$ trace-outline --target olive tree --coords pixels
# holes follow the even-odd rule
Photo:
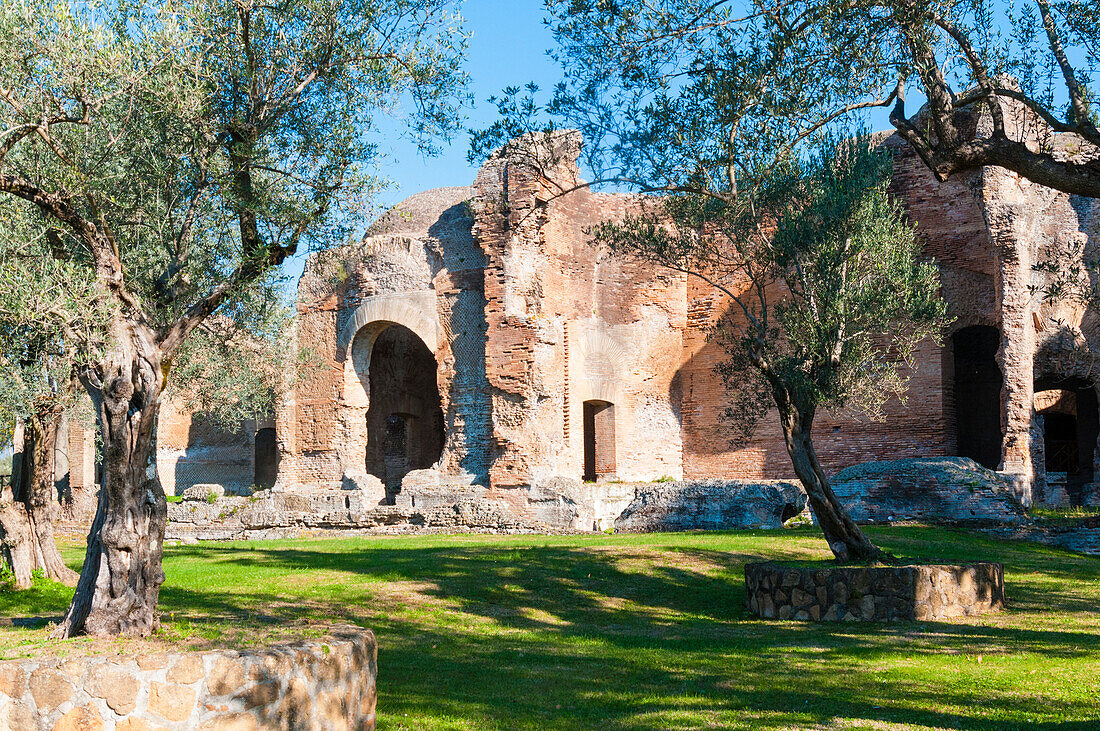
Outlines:
[[[74,407],[80,389],[75,374],[84,362],[102,351],[106,326],[111,314],[106,303],[77,264],[53,257],[39,216],[26,214],[11,205],[0,206],[4,223],[0,230],[0,289],[6,295],[0,299],[0,427],[14,446],[12,483],[0,486],[0,533],[3,539],[5,558],[17,588],[29,588],[33,572],[40,571],[47,578],[75,586],[78,575],[64,564],[53,539],[53,525],[58,512],[60,496],[56,487],[55,451],[64,415]]]
[[[886,365],[890,352],[904,356],[916,341],[938,332],[943,313],[932,268],[919,262],[913,232],[884,194],[889,165],[880,153],[865,153],[845,140],[851,114],[898,100],[897,72],[913,68],[890,41],[900,19],[875,3],[749,2],[550,0],[546,5],[563,77],[543,103],[536,86],[508,89],[496,100],[500,119],[473,135],[471,158],[484,157],[501,144],[552,180],[554,129],[578,129],[585,142],[581,161],[593,180],[574,185],[605,185],[645,194],[648,214],[598,228],[597,239],[613,247],[706,279],[733,302],[733,311],[716,332],[731,348],[726,380],[743,373],[757,374],[758,391],[778,408],[790,457],[834,553],[841,559],[866,559],[880,555],[836,501],[812,446],[812,423],[819,408],[848,406],[870,409],[901,387],[897,369]],[[885,77],[890,85],[881,99],[878,93]],[[886,295],[896,287],[902,299]]]
[[[935,266],[920,260],[920,245],[900,206],[886,194],[892,172],[891,155],[859,141],[825,142],[805,156],[778,164],[756,189],[730,202],[684,193],[663,197],[646,213],[618,222],[606,222],[595,228],[595,240],[619,252],[644,258],[705,280],[728,298],[729,309],[715,326],[714,336],[731,357],[717,368],[734,398],[727,413],[747,434],[770,405],[776,409],[792,467],[805,488],[814,515],[836,557],[842,561],[887,559],[852,520],[834,493],[814,447],[813,424],[821,409],[845,410],[877,418],[885,401],[904,396],[905,380],[898,368],[910,365],[913,348],[924,339],[937,337],[946,321]]]
[[[552,106],[591,141],[598,171],[647,185],[676,183],[676,176],[690,171],[669,169],[667,151],[680,145],[688,158],[711,149],[730,160],[743,153],[752,158],[756,135],[770,136],[774,117],[786,124],[784,136],[792,146],[844,118],[876,108],[889,109],[889,121],[939,180],[987,165],[1005,167],[1034,182],[1070,193],[1100,198],[1100,140],[1097,78],[1100,71],[1100,5],[1088,0],[547,0],[548,22],[557,43],[554,54],[566,70],[566,79],[556,90]],[[668,124],[695,129],[698,113],[719,114],[727,133],[702,140],[687,132],[676,146],[661,140],[654,160],[641,147],[648,136],[663,136]],[[921,106],[906,103],[910,97],[926,100]]]
[[[283,0],[274,2],[195,0],[12,0],[0,8],[0,194],[36,210],[43,218],[53,257],[78,264],[112,311],[104,353],[81,366],[77,373],[95,408],[103,445],[104,481],[77,591],[57,634],[146,635],[156,629],[166,505],[155,464],[157,406],[180,348],[211,314],[235,307],[281,263],[299,251],[342,240],[361,203],[379,184],[367,171],[376,155],[368,134],[379,114],[397,113],[427,150],[435,137],[454,132],[465,81],[460,66],[466,40],[450,0]]]

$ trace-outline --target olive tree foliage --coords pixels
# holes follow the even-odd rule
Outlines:
[[[822,130],[874,108],[888,109],[890,122],[939,180],[987,165],[1002,166],[1042,185],[1085,196],[1100,197],[1100,141],[1097,79],[1100,44],[1100,6],[1088,0],[547,0],[548,23],[556,42],[552,55],[561,63],[565,77],[543,105],[531,89],[511,88],[498,101],[508,120],[474,139],[477,147],[535,130],[538,112],[549,111],[557,122],[581,130],[588,144],[586,161],[598,178],[644,189],[705,188],[708,194],[725,195],[750,181],[777,151],[796,149]],[[928,101],[920,106],[906,102],[913,97]]]
[[[0,432],[4,443],[13,444],[13,471],[10,483],[0,485],[0,536],[3,540],[3,556],[17,589],[28,588],[35,570],[46,577],[75,586],[78,575],[65,565],[53,540],[53,525],[59,509],[59,494],[56,487],[55,449],[61,434],[62,417],[75,406],[79,387],[74,376],[84,359],[102,351],[106,325],[112,313],[79,266],[51,255],[50,244],[38,220],[28,220],[27,214],[10,205],[0,205],[5,226],[0,227],[0,287],[6,296],[0,299]],[[41,219],[31,211],[29,219]],[[9,264],[18,259],[18,267]]]
[[[184,343],[213,314],[245,306],[252,292],[272,285],[272,271],[293,254],[343,241],[355,216],[380,183],[369,173],[376,156],[369,134],[380,115],[396,114],[425,149],[456,129],[466,79],[460,68],[466,40],[451,0],[233,0],[13,0],[0,6],[0,196],[39,213],[52,258],[77,266],[112,312],[103,354],[84,361],[76,374],[95,405],[103,445],[104,482],[77,593],[57,634],[146,635],[156,629],[166,506],[154,463],[157,405]],[[16,257],[3,266],[23,266]]]
[[[860,141],[825,142],[802,159],[792,158],[777,166],[751,194],[743,194],[732,204],[692,194],[669,195],[646,213],[596,227],[593,238],[612,250],[639,257],[702,278],[728,298],[730,307],[713,327],[713,337],[730,355],[717,369],[733,398],[726,415],[747,435],[771,406],[776,408],[792,465],[807,492],[811,507],[834,553],[840,561],[886,559],[839,504],[817,456],[811,431],[819,410],[844,410],[871,418],[882,418],[885,401],[904,397],[906,380],[900,369],[911,365],[914,348],[923,340],[937,338],[946,321],[946,305],[940,298],[937,272],[931,263],[922,261],[914,229],[887,191],[892,171],[891,156]]]
[[[222,311],[204,321],[178,351],[166,393],[187,411],[220,427],[228,429],[240,428],[242,421],[271,417],[282,398],[301,378],[303,374],[320,365],[315,352],[309,349],[297,347],[294,332],[296,320],[292,304],[287,301],[287,292],[274,284],[250,291],[246,300],[228,311]]]
[[[736,393],[757,394],[735,410],[751,423],[769,402],[777,408],[794,469],[807,489],[812,507],[837,558],[856,560],[882,556],[837,503],[812,445],[812,424],[818,409],[844,407],[870,411],[903,385],[898,369],[914,344],[943,325],[933,269],[918,263],[913,233],[884,193],[890,165],[882,153],[868,153],[849,141],[853,114],[887,104],[909,121],[903,100],[906,88],[921,85],[920,68],[908,57],[901,28],[930,27],[915,5],[850,2],[699,2],[695,0],[549,0],[547,8],[563,79],[543,101],[536,86],[509,89],[496,100],[500,117],[490,128],[473,133],[471,158],[483,157],[499,146],[552,176],[555,129],[578,129],[585,142],[581,160],[594,179],[576,185],[607,185],[644,194],[648,215],[599,227],[595,239],[612,247],[705,279],[729,298],[733,312],[713,332],[732,354],[723,374]],[[926,134],[925,116],[910,121]],[[734,383],[744,373],[752,383]]]

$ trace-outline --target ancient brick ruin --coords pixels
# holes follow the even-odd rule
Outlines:
[[[296,387],[272,419],[245,423],[237,433],[218,433],[167,403],[159,425],[159,466],[167,493],[179,493],[193,484],[217,483],[236,493],[254,485],[285,491],[358,487],[383,504],[416,497],[411,486],[445,492],[476,485],[525,513],[540,489],[550,484],[584,486],[622,481],[791,478],[792,474],[776,420],[767,416],[747,443],[732,443],[734,429],[720,416],[728,398],[713,368],[724,355],[706,332],[730,303],[701,280],[599,251],[589,241],[585,227],[624,214],[636,199],[582,189],[556,195],[577,183],[578,138],[562,134],[565,160],[544,177],[519,158],[496,156],[484,165],[471,186],[435,189],[412,196],[377,220],[360,243],[312,256],[298,285],[299,343],[314,349],[324,365]],[[896,156],[893,189],[918,227],[928,256],[935,258],[954,321],[941,346],[927,341],[919,349],[906,403],[890,403],[880,424],[829,413],[818,419],[818,450],[829,471],[875,460],[959,455],[1000,471],[1022,502],[1085,504],[1100,501],[1097,396],[1100,335],[1098,315],[1075,303],[1047,306],[1035,289],[1048,277],[1033,265],[1069,250],[1086,259],[1100,246],[1100,202],[1062,194],[992,168],[939,184],[899,138],[883,142]],[[94,470],[80,430],[72,430],[73,486],[88,485]]]

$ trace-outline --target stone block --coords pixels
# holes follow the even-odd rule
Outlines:
[[[135,709],[141,685],[139,679],[132,674],[117,667],[107,667],[99,668],[93,672],[86,687],[88,693],[94,697],[102,698],[112,710],[121,715],[127,715]]]
[[[186,654],[181,656],[169,670],[166,675],[167,681],[175,683],[192,684],[202,680],[205,674],[203,656],[198,654]]]
[[[3,727],[9,731],[39,731],[32,709],[25,703],[21,701],[14,701],[4,698],[0,698],[0,721],[4,722]]]
[[[196,691],[192,688],[181,684],[152,682],[149,689],[148,710],[161,716],[170,721],[177,722],[185,721],[191,716],[196,704]]]
[[[245,681],[245,673],[242,662],[238,658],[228,657],[219,657],[207,677],[207,690],[214,695],[228,695],[237,691]]]
[[[19,698],[23,696],[26,690],[27,685],[26,674],[20,666],[11,663],[9,664],[0,665],[0,693],[8,696],[12,698]]]
[[[248,710],[273,703],[279,698],[281,687],[278,680],[271,680],[258,683],[238,694],[238,698],[243,700],[245,709]]]
[[[193,485],[185,489],[181,496],[184,501],[190,501],[207,502],[211,500],[211,494],[216,499],[225,497],[225,488],[219,484],[202,483]]]
[[[160,653],[146,655],[138,655],[135,659],[140,669],[144,671],[158,670],[166,668],[170,664],[171,660],[168,656]]]
[[[99,731],[104,728],[104,721],[97,708],[92,704],[88,704],[73,708],[61,716],[53,727],[51,731]]]
[[[256,717],[251,713],[236,713],[208,720],[198,726],[199,731],[259,731],[260,725]]]
[[[47,713],[69,700],[73,696],[74,688],[68,677],[57,670],[48,668],[40,668],[31,674],[29,684],[30,691],[39,712]]]

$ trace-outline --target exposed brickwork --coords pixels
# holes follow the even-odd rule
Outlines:
[[[444,448],[434,468],[451,485],[481,484],[523,512],[532,486],[556,478],[580,479],[584,471],[585,401],[614,404],[614,477],[625,480],[738,478],[789,479],[793,476],[774,413],[767,415],[746,443],[733,443],[734,431],[721,415],[729,400],[713,367],[726,356],[706,334],[730,305],[714,288],[694,278],[610,255],[590,244],[588,226],[625,215],[638,200],[581,189],[558,195],[580,183],[574,160],[580,145],[575,133],[562,133],[555,138],[552,169],[539,171],[518,156],[495,155],[482,167],[471,187],[437,189],[415,195],[379,219],[359,243],[312,256],[298,285],[298,342],[314,351],[319,364],[296,386],[276,414],[280,489],[329,488],[360,482],[368,470],[370,361],[376,339],[393,323],[407,327],[428,347],[435,361],[434,379],[444,417]],[[998,414],[1004,437],[992,459],[1022,500],[1100,502],[1090,474],[1100,475],[1097,414],[1073,412],[1080,426],[1078,475],[1046,475],[1045,429],[1034,404],[1037,388],[1097,392],[1100,316],[1072,303],[1044,304],[1033,289],[1046,281],[1033,265],[1055,256],[1095,257],[1100,251],[1100,204],[1041,188],[999,168],[982,170],[939,183],[899,138],[883,135],[882,144],[896,156],[892,190],[916,225],[927,256],[935,259],[953,320],[941,344],[929,341],[918,347],[907,399],[887,404],[885,422],[872,423],[840,414],[820,414],[814,431],[819,453],[829,472],[874,460],[953,456],[962,448],[952,335],[978,325],[1000,334],[1000,347],[988,362],[1003,380]],[[159,463],[165,484],[171,488],[182,465],[212,465],[220,479],[203,474],[197,482],[247,483],[254,468],[254,424],[245,424],[238,438],[198,432],[188,416],[166,403],[161,422]],[[1095,410],[1095,400],[1078,399],[1082,409]]]

